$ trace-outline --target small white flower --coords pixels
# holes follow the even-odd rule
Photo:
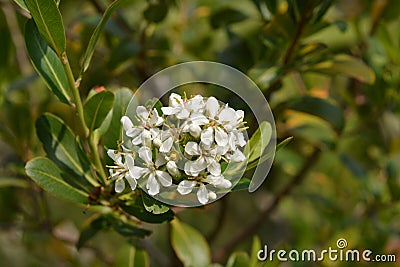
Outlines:
[[[120,194],[125,188],[125,183],[123,179],[124,178],[127,180],[132,190],[135,190],[137,183],[136,178],[132,175],[132,170],[134,166],[134,160],[131,154],[127,154],[111,149],[107,151],[108,156],[114,160],[115,166],[109,166],[109,172],[112,179],[116,181],[115,184],[115,191]],[[125,161],[124,163],[122,155],[125,155]]]
[[[204,108],[204,104],[203,97],[199,95],[197,95],[190,99],[183,99],[180,95],[173,93],[170,95],[169,102],[169,107],[162,107],[162,110],[165,115],[174,115],[179,119],[187,119],[193,111],[193,113],[200,113],[202,112]]]
[[[214,200],[217,197],[214,191],[208,191],[205,185],[201,182],[194,181],[190,180],[184,180],[179,183],[177,190],[181,195],[186,195],[192,192],[193,189],[198,183],[199,187],[197,193],[197,197],[199,202],[204,205],[207,204],[210,199]]]
[[[138,145],[142,144],[146,146],[151,146],[151,140],[157,135],[159,131],[156,127],[160,126],[165,121],[158,115],[158,111],[155,108],[149,112],[144,106],[138,106],[136,110],[137,115],[140,122],[140,125],[137,126],[133,125],[132,121],[126,116],[121,117],[121,122],[126,135],[132,139],[131,141],[133,145]]]
[[[131,173],[133,177],[137,179],[148,175],[148,179],[146,187],[150,195],[154,195],[158,194],[160,190],[160,186],[159,181],[163,187],[167,187],[172,185],[172,178],[167,172],[156,169],[159,167],[152,161],[152,151],[147,147],[144,146],[139,149],[138,153],[139,157],[144,161],[144,166],[146,167],[141,167],[135,166],[131,168]]]

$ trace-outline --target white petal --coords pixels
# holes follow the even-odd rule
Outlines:
[[[208,202],[209,197],[208,196],[208,192],[205,186],[203,185],[205,184],[201,184],[200,187],[197,192],[197,197],[200,203],[204,205]]]
[[[133,124],[130,119],[127,116],[123,116],[120,121],[125,132],[129,132],[128,131],[133,128]]]
[[[230,133],[229,134],[229,142],[228,142],[230,150],[235,150],[237,146],[237,142],[236,135],[232,132]]]
[[[152,143],[152,136],[149,130],[143,130],[141,136],[142,141],[141,142],[144,146],[151,147]]]
[[[137,128],[132,128],[132,130],[131,131],[126,133],[127,135],[128,136],[132,138],[131,141],[133,145],[140,145],[142,142],[142,131],[144,130]]]
[[[156,175],[159,180],[164,187],[167,187],[172,185],[172,177],[166,172],[158,170],[156,170]]]
[[[221,188],[226,188],[226,189],[231,187],[232,185],[232,184],[229,180],[225,179],[222,179],[221,183],[217,186]]]
[[[137,185],[137,183],[136,179],[135,179],[132,177],[128,175],[125,176],[125,177],[129,184],[131,188],[131,190],[135,190]]]
[[[145,147],[141,147],[138,152],[140,158],[144,161],[145,161],[145,163],[149,165],[150,164],[152,163],[152,153],[150,149],[151,148]]]
[[[151,126],[160,126],[164,121],[162,117],[160,117],[156,108],[155,107],[152,111],[152,115],[150,121]]]
[[[231,124],[236,125],[237,123],[237,118],[235,110],[231,108],[227,107],[228,108],[224,108],[220,113],[218,117],[220,122],[223,124]]]
[[[166,153],[170,151],[172,147],[173,143],[173,139],[174,138],[170,137],[168,139],[163,142],[159,150],[162,153]]]
[[[120,193],[124,191],[125,187],[125,183],[123,179],[118,179],[117,181],[116,179],[115,186],[115,192]]]
[[[216,143],[220,146],[226,146],[228,143],[228,135],[224,130],[219,127],[216,127],[215,132],[215,139]]]
[[[209,127],[202,131],[201,136],[201,140],[205,145],[209,146],[213,143],[214,139],[213,132],[213,127]]]
[[[198,176],[200,172],[206,169],[207,165],[206,161],[202,158],[198,159],[200,160],[194,161],[187,161],[185,164],[184,169],[186,174],[189,175],[194,176]]]
[[[149,175],[146,187],[149,195],[153,196],[159,193],[160,187],[158,183],[155,178],[154,173],[150,173],[150,175]]]
[[[244,111],[242,110],[238,110],[236,111],[236,115],[237,123],[238,123],[242,122],[244,118]]]
[[[230,156],[230,160],[234,162],[242,162],[246,160],[246,158],[244,154],[238,149],[236,149],[234,153]]]
[[[125,164],[128,170],[132,169],[134,166],[134,159],[132,155],[130,154],[126,154],[125,160]]]
[[[191,115],[190,120],[193,124],[198,125],[204,125],[210,122],[209,121],[203,114],[196,113]]]
[[[206,105],[206,109],[207,115],[211,118],[215,118],[215,117],[217,114],[220,107],[218,101],[215,97],[209,97],[207,100]]]
[[[146,168],[138,167],[139,166],[134,166],[129,169],[130,174],[133,178],[138,179],[140,178],[149,172],[150,171]]]
[[[187,143],[185,147],[185,152],[189,155],[193,156],[198,155],[200,155],[200,149],[197,143],[192,141],[191,141]]]
[[[119,163],[117,164],[122,164],[122,158],[120,152],[116,150],[109,149],[108,151],[107,149],[107,153],[110,158],[114,160],[114,162]]]
[[[236,138],[237,146],[238,144],[241,148],[242,147],[246,145],[246,143],[243,132],[242,131],[238,131],[236,134]]]
[[[159,167],[167,163],[166,156],[166,155],[162,153],[158,153],[155,163],[156,166]]]
[[[204,108],[205,103],[204,105],[203,97],[200,95],[196,95],[187,102],[187,105],[188,109],[193,110],[191,111],[197,112]]]
[[[136,112],[139,117],[142,121],[146,121],[148,119],[149,115],[149,111],[143,106],[138,106],[136,110]]]
[[[181,96],[175,93],[172,93],[169,98],[169,105],[173,107],[175,107],[179,106],[183,104],[183,101]]]
[[[185,195],[190,193],[190,191],[191,193],[194,186],[195,186],[197,182],[196,181],[182,180],[178,185],[177,190],[181,195]]]
[[[176,117],[179,119],[185,119],[189,117],[190,113],[187,109],[182,109],[177,115],[176,113]]]
[[[217,176],[221,174],[221,167],[219,163],[215,161],[211,162],[207,168],[207,169],[212,175]]]
[[[181,108],[177,107],[162,107],[161,109],[163,113],[163,114],[168,115],[173,115],[179,112],[180,112]]]

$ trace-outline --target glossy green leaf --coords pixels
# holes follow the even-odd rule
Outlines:
[[[206,266],[210,263],[211,259],[210,253],[210,249],[206,240],[200,232],[194,228],[176,219],[171,222],[172,229],[171,232],[171,243],[174,250],[176,254],[185,266],[194,266],[199,267]]]
[[[121,135],[122,131],[122,127],[120,122],[121,116],[125,115],[126,109],[132,97],[133,93],[130,89],[126,88],[122,88],[114,92],[115,98],[114,105],[113,105],[111,118],[110,123],[108,130],[104,135],[104,145],[108,148],[117,148],[117,142],[122,139]]]
[[[149,212],[153,214],[162,214],[169,211],[170,209],[170,208],[159,201],[143,192],[142,193],[142,198],[145,209]]]
[[[151,2],[150,1],[147,7],[144,11],[143,13],[144,17],[148,22],[157,23],[158,23],[164,20],[168,13],[168,6],[166,2],[162,0],[159,1]]]
[[[105,26],[111,15],[120,5],[124,0],[116,0],[110,4],[105,11],[99,23],[96,27],[91,37],[87,46],[82,65],[81,74],[82,75],[86,71],[90,64],[96,45],[103,31]]]
[[[71,98],[70,90],[69,90],[67,77],[64,71],[63,66],[61,61],[54,51],[46,44],[39,32],[33,20],[28,20],[25,29],[25,40],[28,53],[33,65],[35,69],[43,79],[48,87],[58,98],[62,102],[68,104]]]
[[[340,74],[348,76],[358,80],[358,81],[369,84],[373,84],[375,81],[375,74],[373,70],[361,60],[358,58],[344,54],[337,55],[331,60],[316,64],[310,68],[314,71],[330,75]]]
[[[134,200],[132,200],[120,205],[121,208],[127,213],[135,217],[144,222],[151,223],[160,223],[167,222],[171,221],[174,217],[174,213],[170,208],[168,211],[161,214],[154,214],[146,210],[143,203],[141,198],[134,198]]]
[[[37,133],[39,138],[48,157],[58,164],[63,169],[64,169],[75,177],[76,186],[78,186],[90,192],[92,185],[98,186],[98,184],[90,172],[90,164],[88,160],[80,150],[80,148],[76,141],[75,136],[62,120],[55,116],[50,114],[45,114],[38,119],[36,123]],[[89,181],[93,184],[91,185],[88,181]]]
[[[130,223],[119,220],[115,217],[112,221],[112,225],[113,229],[123,236],[126,237],[134,237],[143,238],[148,235],[152,232],[146,229],[140,228]]]
[[[24,0],[13,0],[16,4],[28,13],[30,13],[26,4]]]
[[[250,263],[250,260],[248,254],[244,252],[235,252],[228,259],[226,267],[249,267]]]
[[[114,94],[108,91],[101,91],[88,99],[84,105],[84,118],[87,125],[90,131],[92,131],[100,127],[113,105],[114,99]]]
[[[115,265],[117,267],[149,267],[150,265],[150,260],[148,255],[146,251],[142,249],[135,247],[130,244],[127,244],[122,246],[119,250],[116,256],[116,260]]]
[[[293,100],[289,103],[288,108],[294,110],[302,112],[316,116],[330,123],[336,131],[340,132],[344,126],[344,115],[342,109],[336,105],[330,102],[325,99],[315,97],[307,96],[303,96]]]
[[[248,154],[248,162],[251,162],[259,158],[263,153],[265,149],[269,143],[272,135],[272,128],[269,122],[264,121],[260,124],[258,129],[257,130],[253,135],[249,141],[248,145],[248,149],[245,150],[246,154],[247,156]]]
[[[26,172],[28,176],[32,179],[41,187],[46,191],[58,197],[62,198],[79,203],[88,203],[88,194],[85,192],[75,187],[70,178],[54,163],[50,159],[42,157],[38,157],[30,161],[26,165]]]
[[[54,0],[25,0],[26,5],[28,8],[43,38],[47,43],[57,54],[59,56],[66,51],[66,39],[64,27],[61,15],[56,3]]]

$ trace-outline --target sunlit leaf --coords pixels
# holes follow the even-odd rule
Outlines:
[[[260,124],[258,129],[257,130],[250,139],[248,144],[249,148],[248,150],[246,149],[245,151],[248,156],[248,162],[251,162],[259,158],[263,153],[265,149],[269,143],[272,135],[272,128],[270,123],[265,121]]]
[[[288,108],[294,110],[310,114],[321,118],[330,123],[336,131],[340,132],[344,126],[344,116],[343,111],[341,108],[325,99],[315,97],[307,96],[303,96],[293,100],[288,104]]]
[[[56,3],[54,0],[25,0],[26,5],[28,8],[38,28],[41,35],[47,43],[59,56],[66,51],[66,40],[64,27],[61,15]]]
[[[114,99],[114,94],[108,91],[102,91],[89,98],[86,102],[84,106],[84,116],[86,124],[91,132],[92,131],[100,127],[113,105]]]
[[[58,197],[75,202],[80,203],[88,203],[88,194],[85,192],[75,187],[74,183],[71,180],[58,166],[53,163],[50,159],[42,157],[38,157],[30,161],[26,165],[26,171],[27,175],[31,178],[41,187],[46,191],[53,194]]]
[[[142,198],[145,209],[149,212],[153,214],[161,214],[165,213],[169,211],[169,207],[165,205],[159,201],[143,192],[142,193]]]
[[[33,20],[27,20],[25,31],[25,40],[28,53],[33,65],[35,69],[43,79],[48,87],[58,98],[61,102],[69,104],[71,97],[68,85],[68,81],[61,61],[54,51],[46,44],[39,32]]]
[[[154,214],[146,210],[143,203],[141,198],[134,198],[134,199],[125,203],[120,205],[122,209],[123,210],[127,213],[137,218],[142,221],[149,223],[159,223],[171,221],[174,217],[174,213],[170,208],[168,211],[161,214]]]
[[[80,151],[74,135],[62,120],[51,114],[45,114],[38,119],[36,125],[38,136],[48,157],[58,164],[62,168],[76,177],[75,181],[77,186],[84,188],[89,192],[92,187],[88,180],[94,185],[97,186],[98,184],[92,176],[90,170],[90,165],[88,159],[84,158]]]
[[[176,219],[171,222],[172,229],[171,232],[171,240],[172,246],[175,252],[184,265],[185,266],[207,266],[210,262],[211,258],[210,253],[210,249],[205,238],[199,231],[192,227]]]
[[[89,66],[98,41],[103,31],[105,26],[111,15],[120,5],[124,0],[116,0],[110,4],[105,11],[99,23],[96,27],[91,37],[88,45],[87,46],[82,65],[81,74],[81,75],[86,71]]]
[[[13,0],[16,4],[28,13],[30,13],[26,4],[24,0]]]
[[[358,80],[365,83],[372,84],[375,82],[375,74],[373,70],[360,59],[358,58],[343,54],[340,54],[335,56],[332,60],[322,62],[315,65],[311,67],[311,70],[314,71],[330,75],[340,74],[348,76]]]

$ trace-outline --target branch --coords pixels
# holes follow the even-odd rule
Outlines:
[[[316,148],[306,161],[303,166],[293,178],[290,183],[277,194],[271,204],[262,211],[261,212],[256,220],[249,225],[240,233],[231,240],[214,255],[215,261],[219,262],[232,252],[232,251],[237,245],[250,236],[254,235],[263,223],[278,206],[280,202],[284,197],[288,196],[297,185],[301,184],[309,170],[311,169],[318,160],[321,151]]]

